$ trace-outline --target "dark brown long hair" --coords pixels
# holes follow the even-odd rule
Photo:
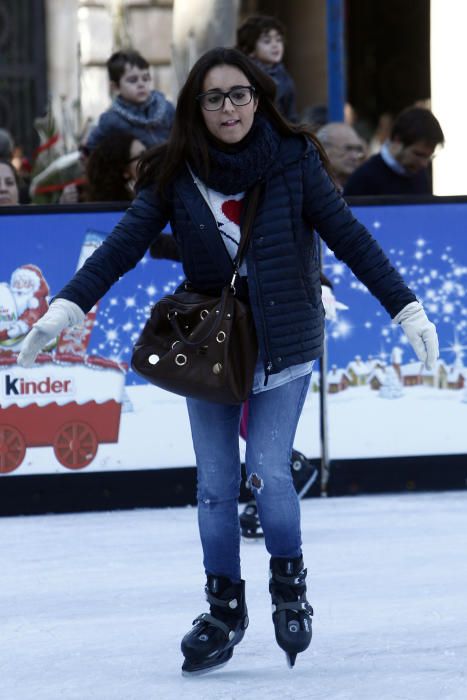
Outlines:
[[[134,195],[129,186],[128,178],[125,173],[130,159],[131,145],[135,138],[130,132],[121,130],[113,129],[105,135],[90,155],[86,164],[87,186],[87,193],[86,200],[93,202],[106,202],[131,201]]]
[[[162,194],[186,161],[194,165],[200,174],[209,172],[208,139],[208,131],[203,120],[200,106],[196,98],[203,90],[204,79],[209,70],[220,65],[234,66],[244,73],[255,90],[258,101],[257,112],[264,115],[281,135],[305,134],[315,145],[326,168],[328,168],[328,159],[323,149],[307,125],[295,125],[287,121],[279,112],[274,104],[276,88],[275,81],[253,63],[246,55],[233,48],[218,47],[207,52],[199,58],[192,68],[180,92],[176,108],[174,121],[168,142],[145,153],[140,163],[137,189],[155,183]]]

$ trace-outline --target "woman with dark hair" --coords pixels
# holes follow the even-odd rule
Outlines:
[[[169,142],[144,156],[138,195],[117,227],[60,292],[25,341],[18,362],[30,367],[40,349],[67,326],[83,322],[85,315],[113,284],[142,258],[153,239],[169,220],[178,244],[185,274],[194,288],[208,294],[231,282],[244,204],[254,186],[260,183],[262,188],[247,255],[241,266],[236,292],[250,303],[260,350],[249,402],[249,420],[245,462],[250,484],[254,492],[270,558],[269,585],[276,639],[290,663],[310,644],[312,608],[306,597],[306,570],[303,563],[299,503],[290,472],[289,461],[296,428],[310,382],[313,362],[322,352],[324,310],[321,301],[317,233],[402,326],[421,361],[433,365],[438,353],[436,329],[370,233],[354,218],[327,173],[326,155],[312,134],[285,121],[274,106],[274,82],[241,53],[233,49],[215,48],[202,56],[193,67],[180,94]],[[210,612],[200,615],[182,641],[184,674],[207,672],[226,663],[243,637],[248,623],[244,581],[241,577],[238,502],[241,475],[238,437],[241,405],[226,405],[188,398],[187,403],[198,473],[198,519]]]
[[[129,202],[134,198],[138,164],[142,155],[146,149],[143,143],[128,132],[117,129],[112,129],[103,137],[96,148],[89,155],[87,149],[82,148],[80,157],[83,174],[82,184],[73,183],[64,187],[63,192],[59,200],[61,204],[74,204],[78,202]]]
[[[142,155],[146,149],[143,143],[136,139],[128,132],[114,129],[103,138],[89,156],[86,162],[86,172],[87,184],[86,201],[95,202],[110,202],[131,201],[135,194],[134,190],[137,174],[137,165]]]
[[[13,165],[9,160],[0,157],[0,206],[9,206],[18,204],[19,198],[19,178],[16,170]]]

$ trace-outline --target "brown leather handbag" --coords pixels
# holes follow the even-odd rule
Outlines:
[[[251,390],[258,353],[256,333],[250,306],[235,296],[235,280],[249,240],[260,192],[260,186],[256,185],[248,199],[238,252],[233,262],[234,270],[231,282],[223,288],[220,296],[211,296],[187,289],[162,298],[154,305],[150,317],[133,349],[131,365],[135,372],[160,388],[184,396],[225,404],[241,404],[246,400]]]

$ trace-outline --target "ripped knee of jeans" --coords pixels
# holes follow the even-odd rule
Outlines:
[[[264,483],[261,477],[257,473],[253,472],[249,477],[247,481],[247,487],[252,491],[256,491],[257,493],[261,493],[264,487]]]

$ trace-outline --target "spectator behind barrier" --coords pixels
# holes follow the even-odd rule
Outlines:
[[[153,90],[149,64],[137,51],[128,50],[115,52],[107,61],[107,67],[111,88],[117,95],[111,107],[100,116],[97,126],[92,130],[86,143],[86,147],[89,151],[93,150],[110,130],[119,129],[127,132],[144,144],[147,148],[163,142],[167,139],[171,129],[174,116],[174,107],[161,92]]]
[[[60,204],[69,204],[81,202],[130,202],[134,196],[134,186],[137,175],[137,167],[141,156],[146,149],[143,143],[136,139],[128,132],[115,129],[108,132],[89,156],[85,156],[84,160],[85,184],[81,189],[75,185],[70,185],[65,188],[60,199]]]
[[[9,206],[18,204],[19,198],[19,179],[16,170],[10,161],[4,158],[0,158],[0,206]]]
[[[237,48],[254,60],[254,62],[272,78],[276,84],[276,105],[280,112],[289,120],[293,122],[298,121],[295,99],[295,87],[294,82],[282,63],[284,51],[285,33],[285,27],[280,21],[273,17],[262,15],[256,15],[248,18],[240,26],[237,31]]]
[[[134,187],[137,176],[137,166],[142,155],[146,149],[143,143],[132,136],[129,132],[119,131],[114,131],[108,133],[89,157],[86,167],[88,185],[87,196],[87,201],[109,202],[130,201],[134,198]]]
[[[0,159],[12,164],[14,170],[16,182],[19,194],[18,197],[18,202],[26,204],[30,202],[28,190],[28,185],[29,173],[25,171],[24,165],[26,159],[17,156],[16,152],[21,152],[21,148],[15,148],[14,138],[9,131],[5,129],[0,129]]]
[[[316,134],[324,148],[328,156],[333,172],[336,183],[343,189],[349,177],[363,161],[365,156],[365,150],[361,139],[353,127],[343,122],[330,122],[318,130]]]
[[[356,170],[349,178],[344,189],[344,195],[411,195],[432,193],[429,167],[437,146],[444,144],[444,135],[439,123],[433,114],[427,109],[419,107],[412,107],[406,109],[399,114],[393,124],[389,140],[384,143],[379,154],[373,156]]]

